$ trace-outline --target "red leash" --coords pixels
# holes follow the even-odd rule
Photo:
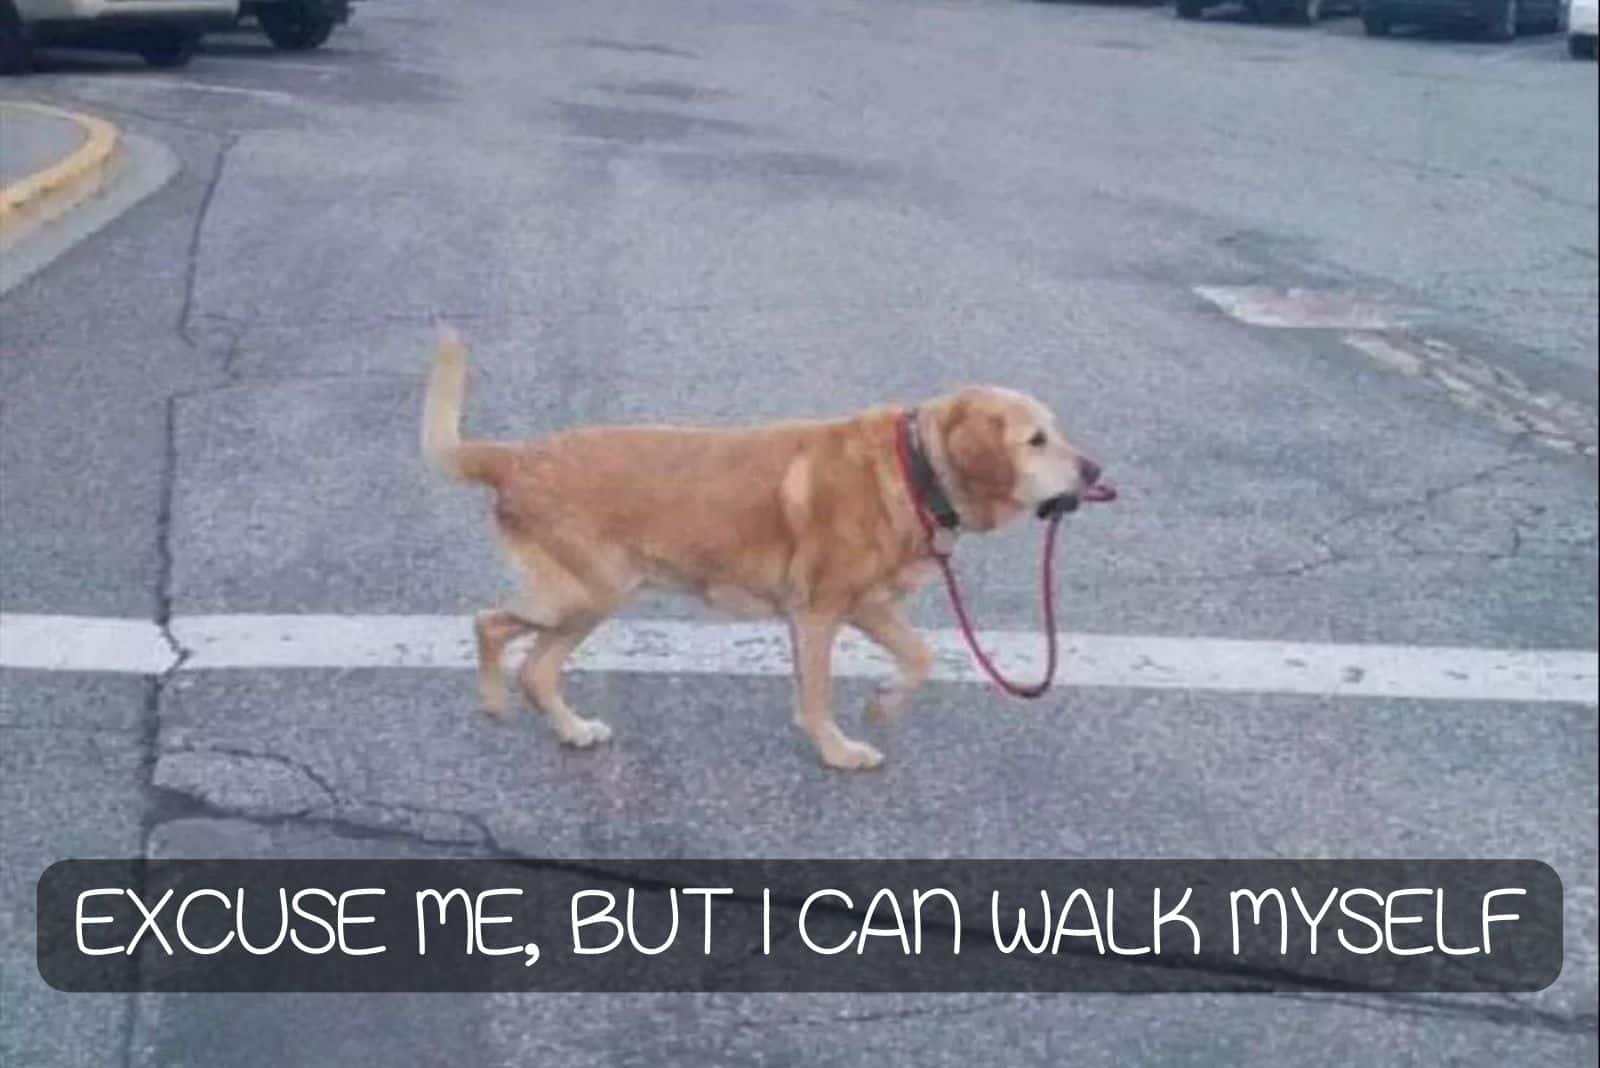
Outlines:
[[[1052,685],[1058,662],[1058,638],[1055,623],[1053,566],[1053,549],[1061,518],[1061,513],[1051,515],[1043,538],[1041,576],[1043,617],[1046,636],[1047,659],[1044,677],[1037,684],[1025,685],[1008,679],[1002,675],[979,645],[950,563],[951,552],[938,549],[934,520],[925,508],[911,475],[909,448],[904,420],[896,424],[896,449],[903,480],[927,539],[929,551],[941,568],[952,605],[969,649],[990,680],[1003,691],[1014,697],[1033,699],[1044,695]]]

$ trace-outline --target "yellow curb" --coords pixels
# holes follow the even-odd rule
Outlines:
[[[84,132],[84,140],[76,149],[54,164],[0,188],[0,245],[9,246],[40,223],[56,217],[100,190],[115,160],[120,131],[110,123],[96,117],[31,102],[0,101],[0,114],[7,109],[25,110],[60,118],[75,124]]]

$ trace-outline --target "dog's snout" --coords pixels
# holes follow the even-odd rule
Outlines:
[[[1080,457],[1078,462],[1082,479],[1085,485],[1094,485],[1100,478],[1103,470],[1101,465],[1089,457]]]

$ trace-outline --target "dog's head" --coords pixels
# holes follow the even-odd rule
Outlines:
[[[1100,465],[1077,450],[1060,430],[1051,411],[1036,399],[1017,391],[991,386],[972,386],[939,399],[928,406],[939,439],[945,465],[963,508],[963,520],[975,530],[992,530],[1027,510],[1043,518],[1074,510],[1081,501],[1111,500],[1116,493],[1109,483],[1102,482]]]

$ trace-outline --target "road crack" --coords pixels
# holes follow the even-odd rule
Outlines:
[[[223,745],[166,745],[158,745],[154,783],[158,788],[206,806],[212,814],[253,819],[308,819],[373,832],[392,834],[431,844],[487,846],[504,853],[487,823],[473,812],[346,796],[314,765],[283,753]],[[229,765],[221,777],[204,764],[218,761]],[[198,758],[199,767],[189,762],[172,758]],[[219,779],[227,784],[220,791],[215,784]]]
[[[225,136],[196,214],[187,252],[184,286],[177,327],[177,333],[184,344],[193,349],[201,347],[192,334],[193,307],[200,267],[200,255],[204,230],[215,196],[223,177],[229,155],[241,140],[241,134],[231,133]]]
[[[1424,519],[1403,515],[1409,511],[1429,512],[1435,504],[1451,494],[1483,484],[1507,472],[1546,462],[1539,456],[1514,456],[1452,481],[1403,498],[1364,505],[1335,518],[1305,536],[1315,549],[1311,558],[1275,567],[1248,568],[1240,570],[1183,572],[1125,581],[1124,586],[1157,586],[1262,581],[1300,578],[1329,568],[1395,559],[1472,559],[1494,561],[1529,557],[1560,558],[1564,554],[1531,552],[1526,528],[1531,521],[1529,516],[1510,514],[1509,547],[1503,551],[1431,548],[1414,542],[1409,531]],[[1338,544],[1339,533],[1361,520],[1388,517],[1392,520],[1377,536],[1390,544],[1382,551],[1353,551]],[[1558,543],[1570,547],[1572,557],[1592,550],[1595,539]]]

